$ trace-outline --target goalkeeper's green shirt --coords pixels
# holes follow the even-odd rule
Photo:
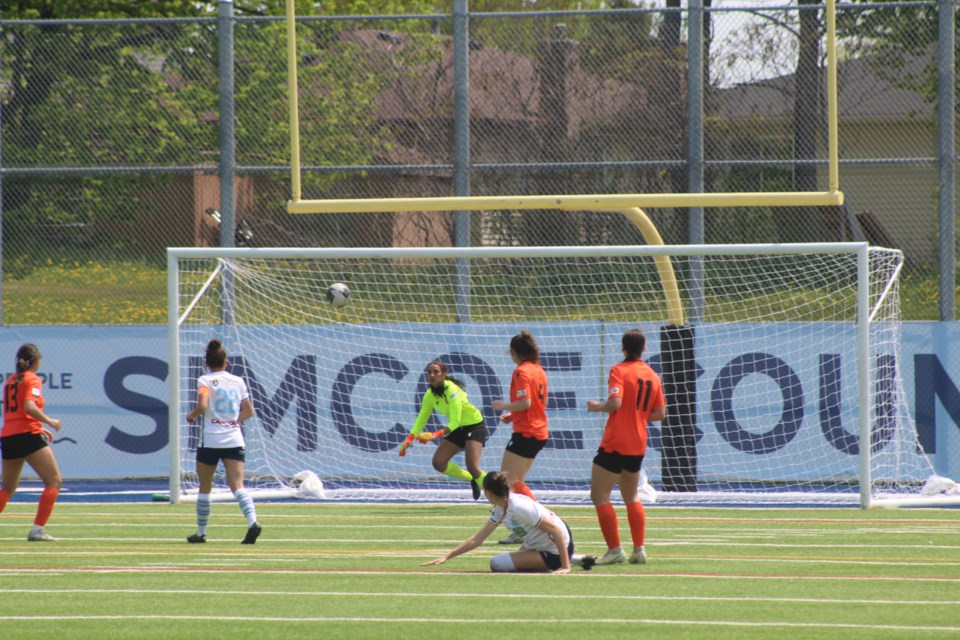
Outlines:
[[[438,395],[428,388],[424,396],[420,410],[411,432],[415,435],[419,434],[425,426],[428,419],[434,410],[444,415],[448,416],[449,420],[446,426],[451,432],[463,425],[474,425],[483,422],[483,417],[480,411],[469,402],[466,391],[449,380],[444,380],[444,387],[442,395]]]

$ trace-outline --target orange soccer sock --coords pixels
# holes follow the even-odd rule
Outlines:
[[[609,549],[615,549],[621,545],[617,517],[614,506],[610,502],[595,506],[602,535]]]
[[[41,527],[45,526],[52,512],[59,493],[59,489],[47,487],[43,491],[40,497],[36,516],[34,524]]]
[[[521,482],[517,482],[512,485],[511,490],[516,493],[520,493],[536,501],[536,497],[530,489],[525,483]]]
[[[0,488],[0,512],[1,514],[11,497],[11,494],[4,490]]]
[[[644,546],[645,530],[645,510],[642,503],[638,501],[626,505],[629,525],[633,542],[634,548],[640,547]]]

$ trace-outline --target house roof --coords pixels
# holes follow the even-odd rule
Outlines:
[[[378,114],[382,120],[401,120],[422,119],[424,115],[450,118],[453,112],[454,78],[452,37],[435,36],[442,46],[440,56],[431,58],[414,69],[404,69],[395,63],[411,37],[404,34],[371,30],[357,30],[343,33],[339,39],[358,45],[370,54],[371,63],[391,73],[394,81],[377,96]],[[470,108],[472,120],[484,119],[504,123],[537,123],[542,120],[540,110],[540,83],[535,59],[471,41],[469,51],[470,79]],[[584,120],[601,121],[611,119],[621,112],[642,107],[646,102],[647,93],[643,88],[601,78],[581,70],[576,63],[568,66],[566,111],[568,122],[568,136],[575,138]]]
[[[898,68],[881,65],[875,60],[863,57],[838,63],[838,110],[841,117],[883,118],[911,116],[934,117],[935,105],[927,101],[917,92],[901,89],[902,80],[922,78],[925,68],[935,63],[932,57],[910,56],[903,59],[904,64]],[[787,118],[793,114],[795,73],[719,91],[718,115],[733,118],[763,117],[770,118]]]

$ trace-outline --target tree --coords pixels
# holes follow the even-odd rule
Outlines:
[[[1,2],[4,19],[43,21],[39,24],[7,23],[3,55],[5,86],[3,117],[4,165],[22,167],[99,167],[216,166],[218,151],[217,3],[174,0],[121,4],[108,0],[61,0],[42,2]],[[362,58],[347,43],[330,47],[330,26],[298,28],[300,54],[311,63],[301,65],[302,131],[308,153],[304,161],[318,164],[367,165],[377,142],[372,103],[382,76],[364,69]],[[128,226],[158,205],[149,198],[150,188],[169,181],[172,174],[149,173],[58,176],[40,188],[37,176],[7,178],[4,193],[5,242],[27,252],[38,230]],[[235,30],[238,161],[253,164],[283,164],[289,160],[284,22],[241,22]],[[62,20],[94,18],[172,18],[208,18],[198,22],[143,22],[124,25],[66,24]],[[284,0],[238,3],[234,11],[241,15],[284,15]],[[344,7],[367,11],[391,8],[391,3],[339,3]],[[97,234],[95,240],[121,250],[124,242],[117,234]],[[297,1],[298,16],[319,13],[320,3]],[[316,174],[310,184],[323,183]]]
[[[62,0],[39,2],[2,2],[3,18],[51,21],[39,24],[6,23],[3,56],[5,83],[3,118],[4,165],[26,167],[144,164],[184,160],[204,137],[210,149],[215,141],[195,115],[215,106],[214,95],[179,90],[169,79],[180,72],[171,67],[172,53],[197,47],[197,29],[173,28],[169,25],[149,24],[129,29],[73,25],[52,21],[83,17],[153,18],[173,11],[194,17],[204,15],[201,7],[179,0],[122,4],[97,0]],[[138,191],[145,181],[129,174],[110,177],[58,176],[39,189],[36,177],[7,179],[4,186],[4,241],[33,240],[45,228],[63,229],[88,228],[93,220],[127,220],[138,203]],[[21,245],[23,251],[31,251],[28,244]]]

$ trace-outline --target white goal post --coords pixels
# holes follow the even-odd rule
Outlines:
[[[483,412],[490,436],[482,457],[483,469],[497,470],[511,429],[497,421],[490,402],[507,396],[513,364],[506,350],[511,336],[526,328],[538,339],[549,380],[550,443],[537,458],[526,481],[544,502],[589,502],[590,465],[603,431],[603,418],[586,412],[586,400],[604,398],[609,367],[620,359],[620,337],[625,329],[640,327],[648,334],[648,360],[661,372],[668,398],[668,418],[651,428],[651,443],[643,463],[660,503],[857,504],[863,507],[946,503],[950,498],[922,496],[924,483],[935,473],[917,438],[900,379],[898,277],[903,258],[901,252],[854,243],[813,244],[467,248],[263,249],[168,249],[171,502],[189,499],[196,491],[194,464],[197,433],[183,418],[194,403],[206,343],[214,337],[224,341],[232,371],[246,378],[258,414],[246,424],[248,486],[282,497],[296,496],[301,479],[316,474],[322,482],[324,499],[470,501],[470,490],[431,469],[432,444],[418,444],[402,459],[397,450],[418,412],[427,363],[439,357],[466,384],[470,400]],[[351,288],[350,303],[340,308],[326,303],[326,288],[337,281]],[[667,257],[675,282],[666,281],[661,264]],[[677,319],[676,301],[696,313]]]

